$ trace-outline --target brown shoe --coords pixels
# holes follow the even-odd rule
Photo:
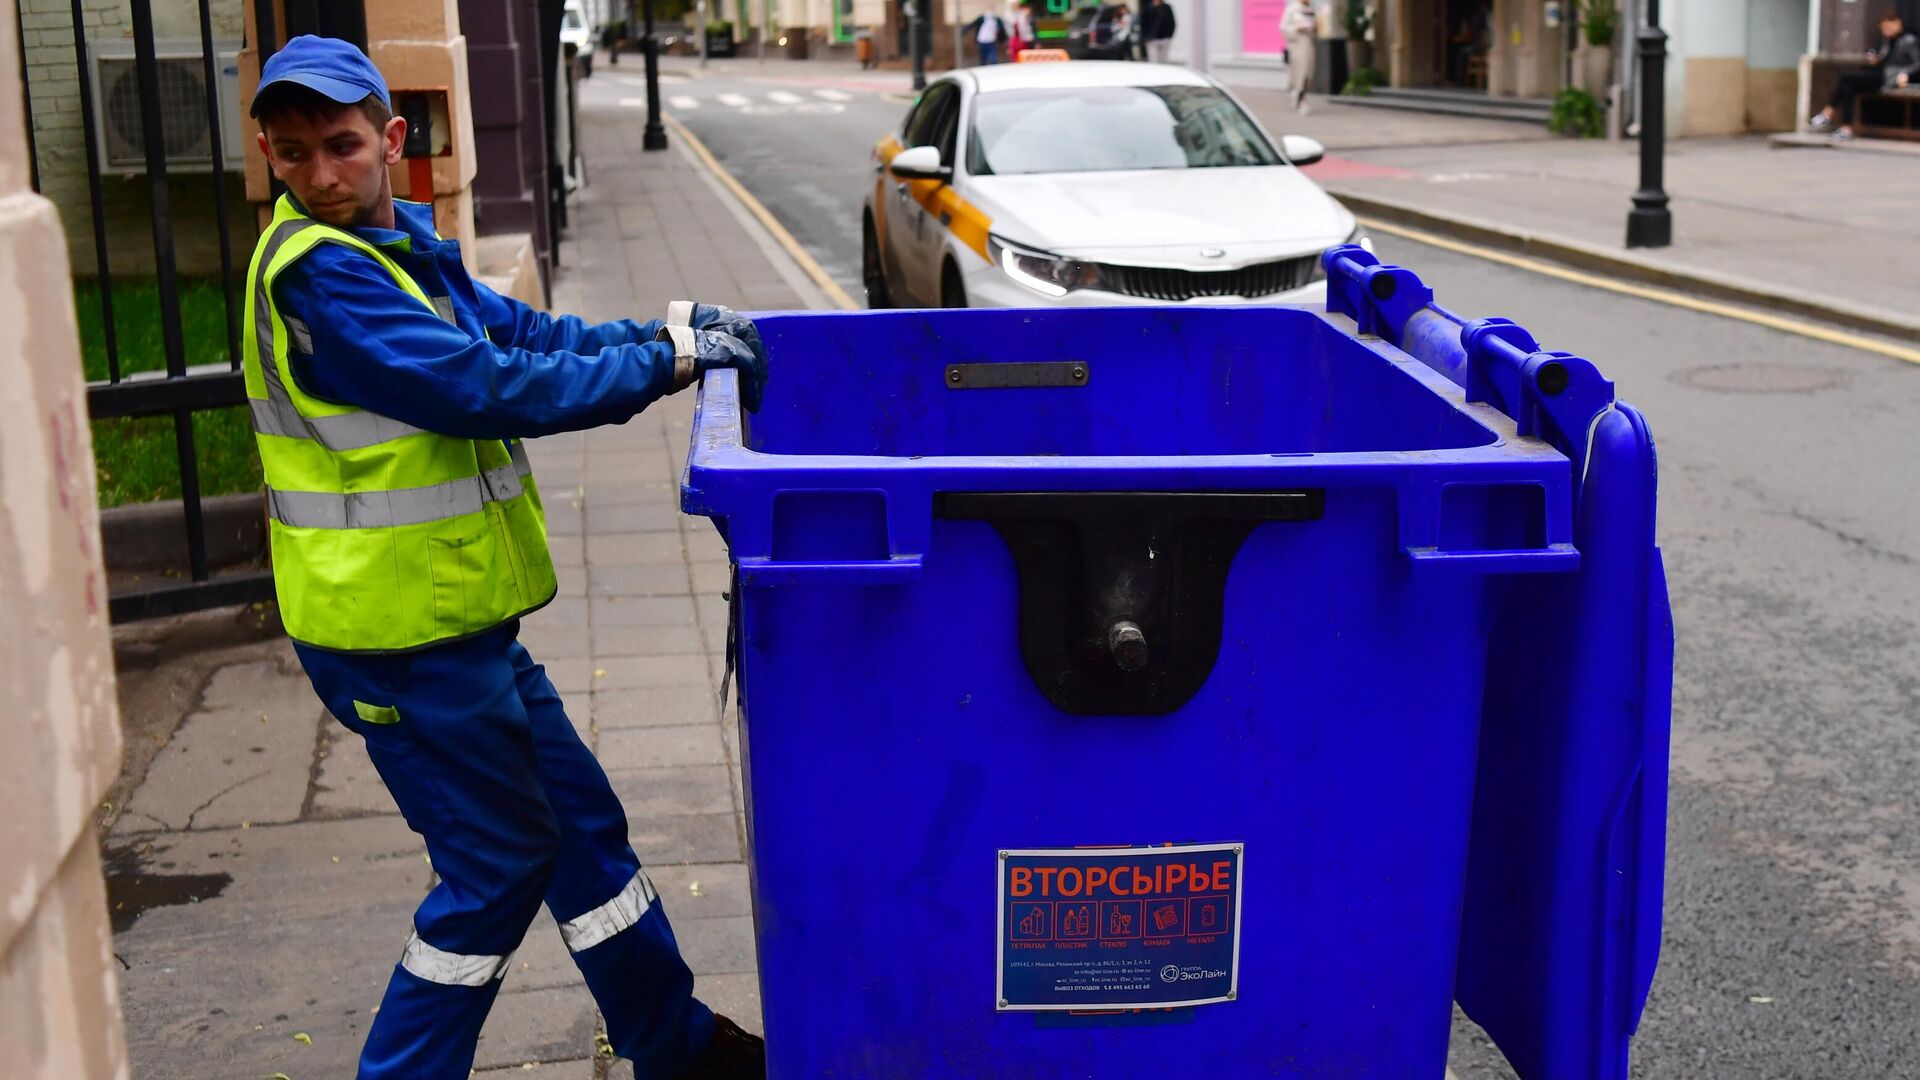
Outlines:
[[[761,1038],[745,1031],[728,1018],[716,1014],[714,1034],[706,1049],[680,1080],[764,1080],[767,1074],[764,1043]]]

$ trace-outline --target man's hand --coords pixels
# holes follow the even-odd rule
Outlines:
[[[758,412],[767,378],[767,366],[763,349],[758,350],[732,334],[717,330],[694,330],[696,377],[710,370],[729,368],[738,371],[742,403],[749,412]],[[751,321],[739,320],[751,331]],[[753,344],[759,344],[756,332]]]
[[[1904,88],[1908,85],[1909,81],[1908,73],[1902,72],[1896,75],[1896,86]]]
[[[728,306],[695,303],[689,325],[696,330],[711,330],[725,333],[738,339],[749,347],[764,368],[767,361],[766,351],[756,327],[752,321],[740,315]]]

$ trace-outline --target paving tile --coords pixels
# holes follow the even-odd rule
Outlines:
[[[574,1058],[593,1054],[598,1012],[591,996],[583,985],[519,991],[503,987],[493,1006],[480,1035],[475,1061],[476,1068],[495,1068],[533,1062]]]
[[[596,565],[588,568],[588,595],[595,597],[610,596],[687,595],[691,590],[689,570],[684,563],[673,562],[624,565]]]
[[[647,872],[672,919],[751,915],[748,869],[743,863],[710,864],[648,866]]]
[[[717,698],[705,686],[693,685],[653,687],[630,690],[603,690],[595,692],[593,700],[594,722],[603,735],[626,728],[671,726],[689,724],[716,723],[718,718]]]
[[[589,505],[599,508],[615,505],[645,504],[677,507],[679,503],[679,490],[677,481],[664,479],[658,480],[642,480],[630,477],[621,477],[610,474],[594,474],[585,485],[585,497]]]
[[[705,657],[676,656],[672,657],[603,657],[594,669],[593,687],[594,691],[671,687],[711,687],[713,677]]]
[[[590,691],[593,685],[592,673],[595,669],[592,659],[586,658],[546,658],[535,655],[534,659],[544,668],[549,679],[563,695]]]
[[[591,1058],[580,1058],[561,1062],[527,1063],[494,1069],[477,1070],[473,1075],[480,1080],[491,1078],[495,1080],[593,1080],[596,1074],[596,1062]]]
[[[595,531],[622,532],[665,532],[678,530],[685,515],[680,511],[677,501],[660,500],[622,504],[610,502],[604,505],[596,498],[589,501],[588,513],[591,526]]]
[[[659,563],[682,564],[686,558],[679,532],[595,533],[586,536],[588,564],[594,567],[630,564]]]
[[[745,916],[724,917],[683,920],[674,924],[674,932],[686,962],[696,975],[751,973],[757,971],[752,918]]]
[[[591,655],[590,631],[583,621],[566,624],[523,622],[519,637],[520,642],[537,658],[548,659],[582,658]]]
[[[728,590],[731,584],[731,565],[725,562],[696,562],[691,565],[692,592],[696,595],[717,595]]]
[[[530,926],[521,946],[513,953],[512,963],[503,985],[503,990],[516,992],[543,989],[570,987],[582,982],[581,976],[549,912],[544,907]]]
[[[722,765],[726,759],[719,724],[701,724],[690,726],[662,727],[630,727],[600,731],[598,754],[607,769],[657,769],[671,766]]]
[[[548,539],[549,553],[556,567],[583,567],[585,563],[585,546],[582,537],[554,536],[550,535]]]
[[[764,1034],[759,976],[755,973],[696,974],[694,995],[717,1013],[726,1016],[751,1033]],[[621,1075],[610,1070],[609,1078]]]
[[[557,597],[544,607],[522,619],[522,629],[523,635],[529,628],[543,630],[559,627],[570,627],[584,624],[588,616],[588,602],[581,598]]]
[[[665,627],[623,626],[603,626],[595,624],[590,638],[594,654],[601,657],[690,656],[702,655],[707,651],[700,631],[692,625]]]
[[[319,769],[315,779],[312,810],[315,817],[340,817],[370,814],[399,814],[398,808],[370,759],[363,740],[341,725],[333,723],[323,726],[319,756]]]
[[[556,573],[558,589],[558,596],[564,598],[587,596],[587,575],[584,566],[556,566]]]
[[[641,597],[612,596],[593,599],[591,609],[592,621],[596,629],[604,627],[631,627],[646,628],[669,627],[692,627],[696,625],[696,609],[693,601],[685,596]]]
[[[629,813],[630,842],[643,863],[649,865],[679,863],[709,863],[739,861],[743,856],[737,822],[732,813],[719,814],[636,817]]]
[[[304,803],[324,710],[305,678],[289,674],[279,661],[267,660],[227,666],[214,673],[202,701],[207,707],[189,716],[166,748],[154,760],[143,783],[135,791],[114,832],[119,833],[157,829],[213,828],[253,823],[291,822],[299,817]]]
[[[723,764],[662,768],[621,769],[608,765],[608,777],[630,817],[649,818],[694,814],[732,814],[735,805],[728,770]]]
[[[129,1053],[144,1077],[255,1077],[280,1072],[306,1077],[351,1076],[372,1015],[409,932],[411,915],[432,880],[421,842],[396,815],[168,834],[107,847],[108,905],[115,918],[114,953],[125,966],[119,974]],[[311,1035],[311,1046],[293,1040],[297,1031]]]

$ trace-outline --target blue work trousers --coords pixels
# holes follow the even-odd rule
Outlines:
[[[626,815],[603,770],[576,733],[551,682],[516,639],[517,621],[476,637],[401,655],[340,654],[298,646],[301,661],[329,712],[359,736],[410,827],[424,838],[438,880],[414,915],[414,933],[396,966],[360,1059],[361,1080],[465,1080],[473,1063],[478,1035],[515,951],[544,901],[606,1019],[612,1049],[635,1062],[637,1076],[668,1078],[683,1074],[712,1037],[714,1016],[692,996],[693,977],[682,959],[665,913],[628,840]]]

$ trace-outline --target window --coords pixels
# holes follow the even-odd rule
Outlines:
[[[1048,90],[1003,91],[975,96],[967,168],[978,175],[1277,165],[1283,161],[1257,125],[1229,98],[1211,86],[1170,85],[1141,87],[1101,87]]]
[[[953,83],[942,81],[934,84],[924,93],[903,127],[903,148],[910,148],[925,145],[937,145],[958,93]]]

